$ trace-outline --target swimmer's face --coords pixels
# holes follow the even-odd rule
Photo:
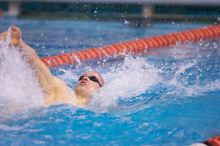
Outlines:
[[[103,79],[99,73],[95,72],[87,72],[85,73],[81,76],[79,77],[79,81],[76,86],[75,89],[75,91],[77,95],[86,96],[86,97],[90,96],[101,87],[105,84],[104,83]]]

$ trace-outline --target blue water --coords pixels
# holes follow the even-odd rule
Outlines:
[[[21,103],[15,102],[16,98],[4,85],[17,79],[12,72],[16,72],[16,75],[25,73],[18,67],[10,72],[3,73],[11,77],[6,80],[0,78],[4,83],[0,84],[0,92],[9,97],[6,102],[3,95],[0,96],[0,104],[2,111],[11,110],[13,114],[8,115],[7,112],[1,112],[0,123],[0,145],[148,145],[157,146],[161,145],[178,146],[183,146],[198,142],[220,134],[220,59],[219,61],[220,53],[219,49],[220,43],[217,38],[216,40],[201,41],[197,43],[190,43],[157,50],[158,55],[140,56],[131,56],[112,58],[97,61],[81,62],[75,65],[66,66],[52,69],[53,74],[65,80],[70,86],[74,86],[79,75],[85,71],[94,70],[101,72],[106,82],[105,87],[92,97],[91,101],[87,108],[83,109],[78,108],[67,105],[55,105],[48,107],[35,106],[26,108],[22,111],[12,110],[17,105]],[[134,28],[120,22],[82,21],[62,21],[28,20],[7,19],[3,17],[0,22],[0,32],[6,30],[9,25],[14,24],[20,27],[23,33],[23,39],[29,44],[36,49],[40,57],[48,56],[93,47],[150,36],[169,33],[209,25],[207,24],[177,23],[173,22],[169,23],[153,23],[150,27],[142,28]],[[38,98],[38,92],[35,93],[35,85],[30,84],[31,88],[27,91],[22,90],[13,84],[9,84],[14,88],[14,93],[25,97],[20,99],[24,103],[35,104],[37,100],[27,101],[26,92],[31,91],[30,96]],[[25,86],[27,81],[34,82],[34,79],[19,78],[19,85]],[[5,71],[1,68],[0,73]],[[9,60],[8,65],[12,64]]]

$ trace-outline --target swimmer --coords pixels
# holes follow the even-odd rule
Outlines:
[[[0,40],[5,41],[7,37],[8,33],[10,33],[10,41],[9,45],[12,46],[18,47],[25,55],[24,55],[28,62],[33,68],[38,79],[38,81],[44,95],[44,104],[47,106],[51,105],[55,103],[60,103],[71,104],[75,106],[81,107],[86,106],[89,102],[90,98],[92,94],[100,89],[104,85],[104,81],[102,77],[99,73],[91,71],[89,72],[85,72],[81,77],[80,75],[79,80],[74,89],[71,89],[64,81],[53,75],[52,74],[48,68],[40,59],[35,50],[25,43],[22,39],[22,34],[21,30],[17,27],[16,26],[13,26],[9,27],[8,31],[1,33],[0,38]]]

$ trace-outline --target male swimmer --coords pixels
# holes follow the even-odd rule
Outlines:
[[[28,61],[28,62],[33,68],[38,79],[39,84],[44,94],[44,104],[48,106],[54,103],[64,103],[71,104],[75,106],[83,107],[83,106],[87,105],[90,99],[91,95],[104,85],[104,81],[102,77],[99,73],[95,72],[85,72],[81,77],[80,75],[79,81],[74,89],[74,90],[67,86],[64,81],[58,78],[53,75],[52,74],[48,68],[40,59],[35,50],[25,43],[22,39],[22,35],[21,31],[18,27],[12,26],[8,29],[8,31],[1,33],[0,38],[0,40],[5,41],[7,37],[7,35],[10,35],[10,41],[9,45],[19,47],[22,52],[24,52],[25,56]]]

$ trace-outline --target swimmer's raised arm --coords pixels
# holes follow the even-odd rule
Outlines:
[[[104,81],[102,77],[99,73],[92,71],[84,73],[79,79],[79,80],[74,89],[74,91],[65,84],[65,82],[58,78],[52,75],[52,74],[48,68],[41,60],[37,54],[35,50],[25,43],[22,39],[22,34],[19,28],[12,26],[9,31],[5,32],[0,35],[0,39],[2,40],[6,40],[7,36],[7,35],[10,31],[10,44],[12,46],[18,46],[24,53],[30,65],[34,68],[36,76],[38,77],[39,84],[43,91],[45,98],[45,105],[49,105],[54,103],[57,102],[65,103],[69,103],[76,106],[84,106],[88,104],[91,96],[94,92],[98,91],[104,84]]]
[[[1,36],[1,40],[6,40],[7,36],[7,33],[10,32],[10,36],[11,40],[10,41],[10,45],[14,46],[18,46],[24,53],[27,59],[30,64],[35,70],[35,72],[38,78],[39,83],[44,93],[45,97],[45,105],[49,105],[55,102],[59,102],[75,104],[75,94],[63,81],[52,75],[52,74],[48,68],[40,59],[35,50],[25,43],[22,39],[22,34],[19,28],[18,28],[14,26],[10,26],[10,31],[2,33]]]

